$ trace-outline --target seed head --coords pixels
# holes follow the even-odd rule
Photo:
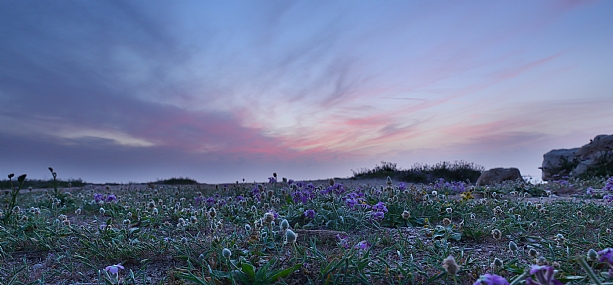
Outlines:
[[[264,216],[263,220],[266,224],[270,224],[273,220],[274,222],[274,214],[270,212],[268,212],[264,214]]]
[[[442,265],[446,272],[451,275],[455,275],[459,270],[460,267],[459,266],[456,262],[453,256],[452,257],[451,255],[446,258],[443,261]]]
[[[444,226],[447,226],[451,224],[451,220],[448,218],[444,218],[442,222]]]
[[[446,211],[449,215],[450,214],[453,212],[453,209],[449,207],[447,209],[446,207]]]
[[[499,240],[501,239],[502,235],[501,231],[497,229],[493,229],[491,232],[492,235],[494,239]]]
[[[409,219],[411,215],[409,211],[405,210],[404,210],[401,216],[402,216],[402,218],[406,220],[407,219]]]

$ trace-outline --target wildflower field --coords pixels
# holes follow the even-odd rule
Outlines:
[[[418,184],[394,181],[390,178],[373,180],[334,179],[302,182],[273,176],[265,183],[235,183],[224,185],[177,185],[143,184],[103,186],[59,187],[56,173],[51,169],[55,186],[47,189],[28,189],[26,176],[8,175],[12,187],[3,191],[0,218],[0,284],[613,284],[613,211],[609,203],[613,198],[613,178],[594,178],[587,180],[563,180],[546,183],[508,182],[487,187],[471,185],[467,182],[438,180],[434,183]]]

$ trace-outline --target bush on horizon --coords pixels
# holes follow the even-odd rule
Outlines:
[[[173,177],[169,179],[158,180],[155,182],[150,183],[152,184],[175,185],[191,185],[200,184],[194,179],[192,179],[188,177]]]
[[[463,161],[459,161],[449,162],[445,161],[432,165],[416,163],[409,169],[403,170],[398,168],[396,163],[382,161],[380,165],[376,165],[374,169],[370,169],[364,168],[356,170],[352,170],[354,179],[375,178],[383,178],[390,177],[395,180],[416,183],[433,183],[442,178],[447,181],[468,181],[474,184],[484,170],[483,166]]]

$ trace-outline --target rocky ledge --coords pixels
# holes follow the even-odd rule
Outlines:
[[[555,149],[544,154],[544,158],[541,169],[542,171],[542,180],[547,181],[555,180],[565,177],[580,177],[585,175],[599,167],[605,167],[613,163],[613,135],[598,135],[587,144],[579,148],[565,149]]]

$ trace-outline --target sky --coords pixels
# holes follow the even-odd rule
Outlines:
[[[580,147],[597,135],[613,133],[613,1],[393,1],[343,0],[283,1],[279,0],[201,1],[4,1],[0,1],[0,175],[27,173],[30,178],[50,179],[49,167],[53,167],[61,179],[82,179],[88,182],[145,182],[174,177],[189,177],[204,183],[266,180],[273,174],[297,180],[352,176],[352,169],[371,168],[385,160],[406,169],[417,163],[433,164],[443,161],[467,161],[486,167],[518,167],[522,174],[539,179],[543,154],[552,149]]]

